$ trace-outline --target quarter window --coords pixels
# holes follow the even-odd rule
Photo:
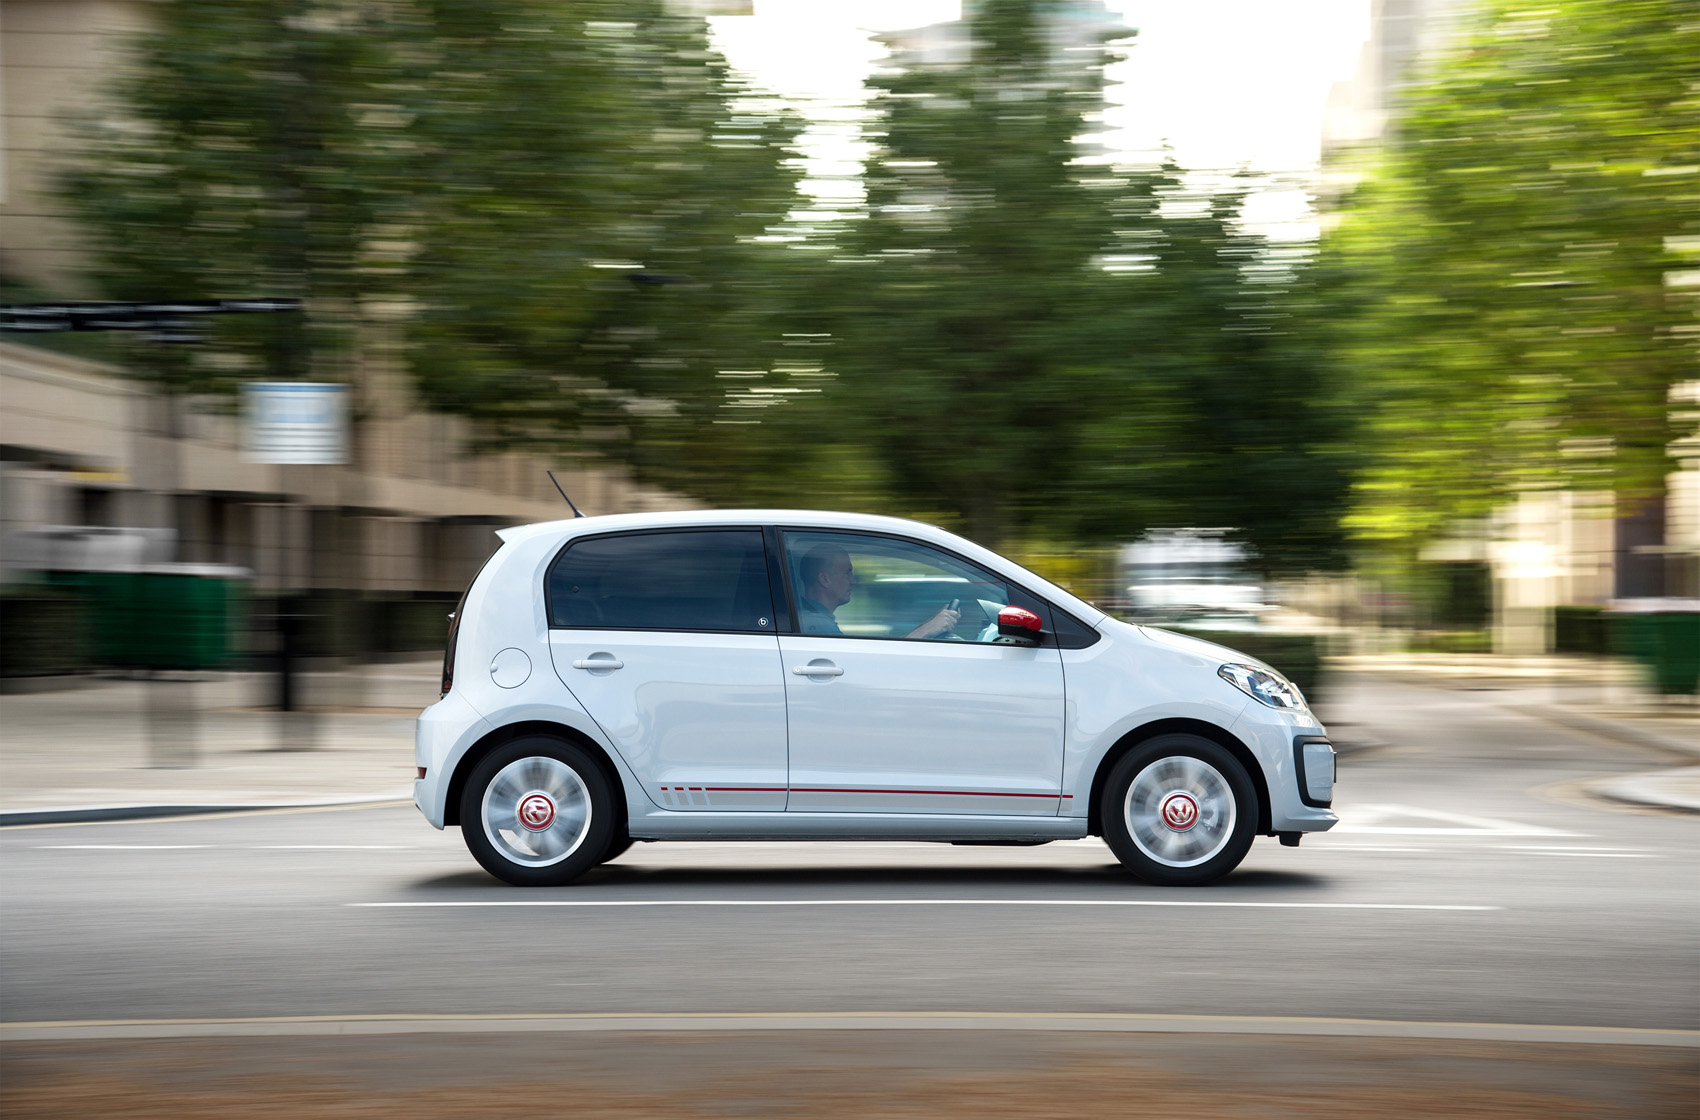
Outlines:
[[[572,543],[555,562],[548,576],[547,589],[551,626],[569,628],[704,631],[775,632],[774,614],[762,535],[759,530],[715,530],[707,531],[642,533],[582,539]]]

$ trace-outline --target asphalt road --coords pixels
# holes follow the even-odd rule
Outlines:
[[[1260,839],[1240,870],[1211,889],[1163,890],[1128,880],[1097,840],[1023,849],[897,844],[643,844],[570,888],[528,892],[499,885],[471,862],[455,830],[435,833],[408,807],[4,830],[0,837],[4,900],[0,1017],[9,1022],[305,1016],[933,1012],[1337,1017],[1406,1021],[1700,1029],[1700,818],[1614,810],[1566,794],[1576,780],[1658,766],[1662,760],[1495,707],[1493,693],[1409,687],[1385,682],[1359,683],[1350,705],[1377,746],[1343,758],[1338,796],[1343,825],[1294,851]]]

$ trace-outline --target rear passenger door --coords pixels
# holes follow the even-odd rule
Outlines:
[[[657,804],[673,810],[784,810],[787,799],[786,697],[768,563],[760,528],[715,528],[624,533],[574,539],[560,554],[547,573],[551,657],[559,679],[605,732]]]

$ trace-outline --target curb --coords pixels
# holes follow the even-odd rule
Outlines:
[[[252,1037],[341,1037],[382,1035],[562,1032],[734,1032],[919,1030],[1260,1035],[1624,1045],[1700,1048],[1700,1031],[1682,1029],[1380,1020],[1342,1018],[1089,1013],[1072,1015],[1043,1013],[858,1012],[840,1013],[686,1013],[607,1013],[515,1015],[438,1015],[370,1014],[339,1017],[294,1016],[266,1018],[57,1021],[0,1023],[0,1036],[7,1041],[65,1041],[127,1039]]]
[[[1654,773],[1591,783],[1585,788],[1596,796],[1615,802],[1643,808],[1657,808],[1694,815],[1700,815],[1700,800],[1660,793],[1656,788],[1648,789],[1649,779],[1655,779],[1672,771],[1660,771]]]
[[[1618,721],[1607,720],[1555,707],[1515,704],[1502,704],[1503,708],[1528,717],[1540,719],[1574,730],[1633,746],[1651,749],[1690,761],[1700,759],[1700,743],[1692,745],[1626,725]]]
[[[397,793],[339,798],[290,801],[169,804],[135,804],[71,807],[30,810],[0,811],[0,828],[53,824],[96,823],[236,813],[252,813],[283,810],[347,808],[404,803],[411,804],[411,794]]]

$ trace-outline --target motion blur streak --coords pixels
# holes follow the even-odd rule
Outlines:
[[[759,0],[0,0],[0,767],[2,1110],[23,1117],[537,1113],[564,1099],[583,1115],[1070,1115],[1692,1117],[1695,1071],[1700,648],[1700,0],[1360,0],[1369,40],[1317,114],[1321,164],[1208,167],[1118,148],[1118,113],[1190,99],[1186,87],[1109,98],[1117,75],[1163,73],[1163,12],[1184,7],[1208,36],[1197,80],[1250,89],[1245,58],[1298,67],[1256,28],[1316,14],[1247,0],[1016,0],[779,6]],[[1218,887],[1181,898],[1126,879],[1097,840],[1019,848],[637,845],[560,897],[501,889],[409,808],[414,715],[438,698],[448,618],[506,527],[569,515],[544,471],[588,514],[763,506],[896,513],[958,530],[1122,618],[1209,637],[1277,670],[1320,715],[1339,754],[1339,831],[1278,852],[1267,839]],[[739,23],[823,10],[780,46],[803,68],[831,53],[811,33],[852,35],[871,78],[826,104],[761,86],[726,62]],[[311,1020],[360,1037],[23,1037],[26,1023]],[[291,433],[320,454],[275,454],[262,415],[267,394],[340,403]],[[1131,1016],[1125,1030],[976,1029],[928,1016]],[[604,1014],[568,1040],[511,1022]],[[1231,1035],[1138,1029],[1165,1016],[1235,1025]],[[1305,1022],[1418,1024],[1371,1039]],[[1272,195],[1303,202],[1279,229],[1262,211]],[[816,1029],[777,1029],[759,1016],[823,1016]],[[441,1014],[448,1033],[386,1033]],[[724,1031],[663,1023],[724,1014]],[[892,1017],[852,1030],[832,1015]]]

